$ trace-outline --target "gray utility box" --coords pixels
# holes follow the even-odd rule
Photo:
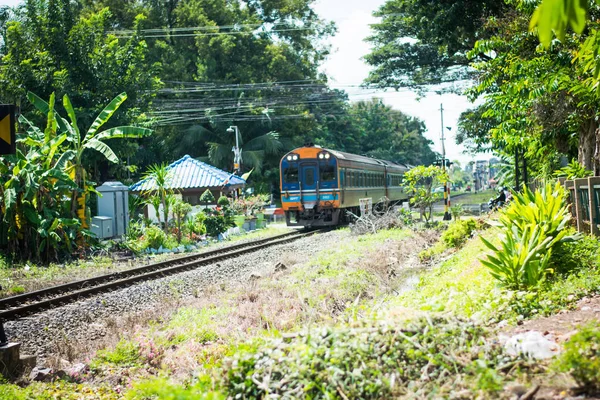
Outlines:
[[[129,188],[120,182],[106,182],[95,189],[101,194],[98,197],[98,215],[112,218],[112,223],[113,227],[112,232],[113,236],[121,236],[125,234],[128,228],[129,217],[128,200]]]
[[[101,216],[97,216],[92,218],[92,224],[91,231],[97,238],[101,239],[105,239],[113,237],[113,221],[111,217]]]

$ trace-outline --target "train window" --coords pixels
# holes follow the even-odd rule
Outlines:
[[[335,167],[332,165],[320,165],[320,180],[323,181],[335,181],[336,179]]]
[[[311,186],[315,184],[315,176],[314,172],[315,172],[314,168],[308,168],[303,171],[305,171],[304,178],[305,176],[304,182],[306,186]]]
[[[290,166],[285,170],[284,179],[284,183],[296,183],[299,181],[298,176],[298,168],[296,167]]]

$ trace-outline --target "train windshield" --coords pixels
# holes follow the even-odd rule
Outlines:
[[[330,165],[320,165],[320,180],[323,182],[335,181],[336,179],[335,167],[336,166],[328,164]]]
[[[284,176],[284,183],[295,183],[299,182],[298,171],[298,167],[296,166],[289,166],[285,169]]]

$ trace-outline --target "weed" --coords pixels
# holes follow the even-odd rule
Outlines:
[[[215,321],[218,317],[226,314],[227,309],[215,308],[203,308],[199,309],[193,308],[181,308],[173,316],[164,330],[167,340],[167,345],[175,345],[180,344],[189,340],[193,340],[200,343],[204,343],[217,340],[219,336],[214,329]]]
[[[126,398],[130,400],[147,399],[166,399],[189,400],[219,400],[227,398],[216,392],[210,390],[210,385],[206,382],[202,381],[186,387],[172,384],[162,377],[144,381],[135,384],[132,390],[128,392]]]
[[[121,367],[130,367],[139,365],[141,361],[140,350],[139,344],[123,339],[121,339],[117,344],[113,350],[102,350],[98,351],[95,358],[90,365],[90,368],[94,370],[100,369],[103,364],[109,364]]]
[[[25,293],[26,289],[22,286],[17,285],[9,288],[9,293],[12,295],[16,295]]]

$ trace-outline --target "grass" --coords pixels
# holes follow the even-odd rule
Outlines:
[[[474,204],[487,203],[491,197],[497,198],[498,192],[494,190],[486,190],[475,193],[466,192],[457,197],[451,197],[452,204]]]

